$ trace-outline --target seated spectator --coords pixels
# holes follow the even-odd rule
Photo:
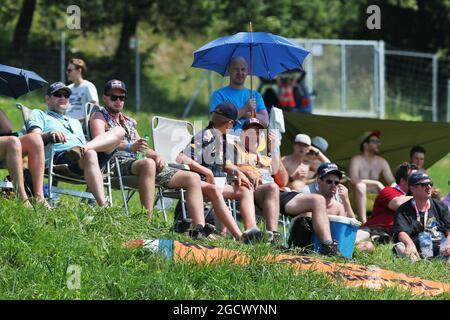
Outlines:
[[[354,197],[356,209],[359,219],[364,224],[367,220],[366,204],[367,198],[367,193],[377,193],[385,187],[379,180],[381,175],[383,176],[384,180],[388,185],[392,184],[395,180],[388,163],[384,158],[379,155],[381,142],[380,139],[380,131],[369,131],[362,134],[360,138],[360,149],[361,153],[352,157],[349,166],[349,174],[354,191]]]
[[[44,160],[44,146],[41,138],[38,134],[30,133],[21,136],[18,138],[14,136],[4,136],[0,137],[0,158],[6,160],[6,165],[15,186],[18,190],[19,196],[24,201],[28,199],[24,185],[23,176],[23,157],[28,157],[28,165],[32,179],[32,193],[38,202],[42,203],[45,207],[50,208],[49,204],[45,200],[43,190]],[[12,134],[12,125],[6,115],[0,109],[0,134]],[[26,205],[29,206],[30,204],[27,200]]]
[[[328,142],[322,137],[317,136],[311,139],[311,144],[312,148],[310,150],[307,155],[307,160],[309,164],[308,181],[307,183],[308,185],[314,182],[316,177],[319,166],[323,163],[331,162],[325,155],[328,148]]]
[[[413,198],[402,204],[396,211],[394,226],[394,250],[397,255],[401,257],[407,257],[414,261],[418,260],[421,257],[426,258],[430,257],[420,246],[419,237],[423,234],[428,234],[432,241],[432,246],[429,253],[434,257],[442,256],[450,265],[450,211],[441,201],[431,197],[432,180],[428,175],[420,171],[411,174],[408,178],[408,186]],[[441,248],[441,244],[446,246]],[[446,242],[444,238],[448,238]]]
[[[90,102],[97,105],[99,101],[97,90],[94,84],[84,78],[87,71],[86,63],[81,59],[72,58],[69,62],[68,66],[66,70],[67,79],[73,83],[68,86],[72,92],[69,98],[69,107],[66,113],[66,116],[77,119],[84,124],[85,112],[85,107],[86,103]]]
[[[70,170],[76,174],[83,175],[87,183],[89,189],[95,198],[99,206],[106,206],[107,204],[103,186],[103,178],[101,170],[109,160],[126,132],[122,128],[118,128],[109,132],[96,137],[92,141],[86,142],[83,130],[79,121],[75,119],[65,116],[68,106],[68,99],[72,91],[61,82],[57,82],[50,85],[45,98],[48,107],[48,111],[44,111],[35,109],[31,113],[28,123],[28,128],[29,132],[41,135],[42,140],[46,143],[50,142],[55,143],[54,148],[55,153],[54,158],[54,164],[67,164]],[[49,161],[50,153],[46,154],[46,164]]]
[[[405,162],[398,167],[395,174],[396,184],[392,186],[387,186],[380,191],[375,200],[372,215],[362,227],[358,230],[356,242],[360,249],[369,248],[373,248],[372,242],[383,243],[388,242],[392,239],[395,212],[401,205],[413,197],[407,195],[408,191],[408,177],[418,169],[416,165]],[[368,241],[371,243],[364,243]]]
[[[322,161],[329,161],[322,153],[321,151],[316,148],[311,146],[311,140],[309,136],[305,134],[297,134],[295,140],[293,153],[289,155],[282,157],[283,164],[287,171],[289,175],[289,184],[286,186],[295,191],[301,191],[308,181],[308,175],[310,168],[310,164],[309,160],[307,156],[310,151],[314,153],[316,157]]]
[[[255,209],[252,185],[246,176],[228,159],[226,134],[233,126],[238,114],[237,108],[231,103],[227,102],[221,102],[212,113],[211,120],[207,127],[193,137],[191,142],[177,160],[181,163],[189,165],[191,170],[200,174],[202,180],[201,184],[203,193],[213,204],[214,211],[218,219],[237,240],[241,239],[245,242],[250,242],[262,238],[262,233],[257,227],[255,213]],[[228,208],[225,203],[224,197],[228,199],[240,200],[240,211],[246,231],[242,233],[233,218]],[[221,191],[215,184],[214,177],[225,177],[228,175],[232,176],[237,173],[237,182],[235,185],[225,184]]]
[[[134,175],[138,177],[138,187],[141,203],[147,212],[149,217],[152,217],[155,183],[165,188],[177,189],[182,188],[186,190],[186,205],[194,226],[191,234],[193,238],[198,239],[210,236],[209,228],[205,228],[205,223],[203,207],[203,198],[199,174],[192,172],[180,170],[168,166],[164,159],[157,153],[149,147],[146,140],[141,138],[137,130],[137,122],[133,118],[126,116],[123,112],[127,91],[125,83],[120,80],[112,79],[105,84],[103,98],[106,107],[94,113],[91,119],[91,132],[94,137],[99,137],[117,128],[125,131],[125,135],[116,148],[121,152],[120,167],[122,175]],[[145,152],[145,159],[137,159],[137,152]],[[113,173],[117,176],[117,170]]]
[[[410,151],[409,156],[410,154],[410,163],[415,164],[418,168],[418,170],[420,170],[424,172],[426,172],[424,166],[426,151],[423,147],[419,146],[414,146]]]

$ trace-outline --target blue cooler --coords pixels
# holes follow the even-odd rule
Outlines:
[[[353,218],[344,217],[342,216],[328,215],[330,222],[331,235],[333,239],[337,241],[339,250],[343,256],[347,258],[351,258],[353,254],[357,231],[361,225],[361,222]],[[312,239],[313,246],[313,250],[318,252],[321,248],[321,244],[318,238],[314,232]]]

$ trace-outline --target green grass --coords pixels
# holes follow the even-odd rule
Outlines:
[[[316,272],[303,272],[298,274],[280,265],[272,264],[258,260],[261,255],[280,253],[275,249],[265,244],[251,247],[226,239],[215,244],[228,248],[243,250],[256,258],[254,263],[244,266],[226,264],[212,265],[195,265],[185,262],[174,262],[142,249],[123,249],[122,242],[134,239],[184,239],[180,235],[171,233],[170,224],[163,221],[160,212],[156,212],[154,221],[150,221],[141,213],[137,195],[131,201],[131,216],[126,216],[121,208],[95,210],[74,200],[61,196],[61,206],[51,212],[38,207],[35,211],[24,209],[18,202],[0,198],[0,299],[307,299],[450,299],[449,294],[429,298],[413,295],[405,291],[390,289],[377,291],[361,288],[345,288],[342,283],[330,281],[324,274]],[[450,283],[449,267],[440,261],[424,261],[413,264],[405,260],[393,259],[389,245],[378,246],[371,256],[356,251],[353,263],[371,265],[433,280]],[[450,159],[448,155],[428,170],[442,190],[448,190],[445,176],[437,173],[448,172]],[[15,129],[19,129],[22,123],[19,113],[14,109],[15,100],[0,98],[0,106],[12,120]],[[71,265],[81,266],[81,289],[69,290],[66,283],[68,279],[67,268]],[[150,131],[150,113],[136,114],[141,134]],[[31,96],[21,102],[32,108],[44,106],[39,97]],[[113,199],[120,199],[117,192]],[[343,262],[340,258],[330,260]],[[196,116],[192,121],[200,119]],[[206,121],[206,116],[200,120]]]

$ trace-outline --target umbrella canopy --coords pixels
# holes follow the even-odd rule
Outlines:
[[[35,72],[0,64],[0,94],[11,97],[16,98],[31,91],[41,88],[44,84],[48,84],[44,79],[37,74]]]
[[[283,72],[301,67],[309,51],[292,42],[284,37],[263,32],[241,32],[234,35],[221,37],[205,45],[194,52],[194,59],[192,67],[201,68],[214,71],[224,76],[228,75],[227,67],[232,57],[242,56],[246,60],[248,65],[251,66],[250,75],[255,75],[270,79]]]

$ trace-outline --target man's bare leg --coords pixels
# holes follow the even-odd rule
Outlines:
[[[367,196],[366,194],[367,190],[366,184],[362,182],[360,182],[355,185],[354,194],[355,205],[358,216],[360,221],[364,224],[367,220],[366,206]]]
[[[24,185],[23,170],[22,156],[22,152],[20,140],[17,137],[12,136],[8,137],[0,137],[0,159],[5,159],[7,167],[15,188],[18,192],[19,198],[24,201],[28,199],[28,195],[26,193]],[[28,203],[26,206],[29,207],[32,205]]]
[[[29,169],[31,173],[33,186],[34,195],[36,199],[43,201],[44,199],[43,187],[44,175],[45,158],[44,153],[44,146],[43,141],[40,134],[35,133],[32,133],[19,137],[22,148],[22,156],[28,156],[28,163]]]
[[[223,194],[224,198],[238,200],[240,201],[240,213],[242,217],[245,229],[247,230],[253,228],[257,226],[256,221],[254,200],[253,196],[253,192],[247,188],[242,186],[238,187],[238,186],[225,185],[223,190]]]
[[[125,134],[125,130],[121,127],[114,127],[108,131],[101,134],[97,136],[93,139],[85,144],[84,147],[87,151],[91,149],[97,152],[101,152],[110,153],[115,150],[122,140]]]
[[[186,205],[193,223],[194,227],[198,225],[205,225],[204,213],[203,208],[203,197],[201,187],[201,183],[200,176],[197,174],[192,172],[182,171],[180,170],[174,175],[168,184],[169,188],[182,188],[186,190]]]
[[[298,194],[285,205],[285,210],[286,214],[295,216],[307,212],[312,212],[312,219],[313,227],[314,231],[321,242],[330,241],[332,240],[329,220],[326,211],[326,205],[324,196],[313,194]]]
[[[131,168],[131,172],[138,177],[138,190],[139,192],[141,205],[146,209],[150,219],[152,217],[153,203],[154,200],[155,182],[156,166],[154,161],[148,157],[144,159],[138,160],[133,163]]]
[[[103,177],[99,167],[98,159],[97,154],[94,150],[87,150],[82,159],[80,159],[79,164],[80,168],[84,171],[84,177],[88,186],[89,190],[95,198],[99,206],[104,206],[106,203],[106,199],[104,191]]]
[[[256,190],[254,195],[256,204],[262,209],[266,222],[267,231],[278,231],[279,211],[280,208],[279,203],[279,190],[278,186],[274,183],[270,183],[259,186]]]
[[[202,187],[202,191],[209,201],[211,201],[214,209],[215,214],[220,221],[227,229],[233,236],[236,240],[240,240],[242,235],[241,231],[237,225],[229,209],[226,204],[222,193],[215,185],[207,183],[202,181],[201,183]]]

